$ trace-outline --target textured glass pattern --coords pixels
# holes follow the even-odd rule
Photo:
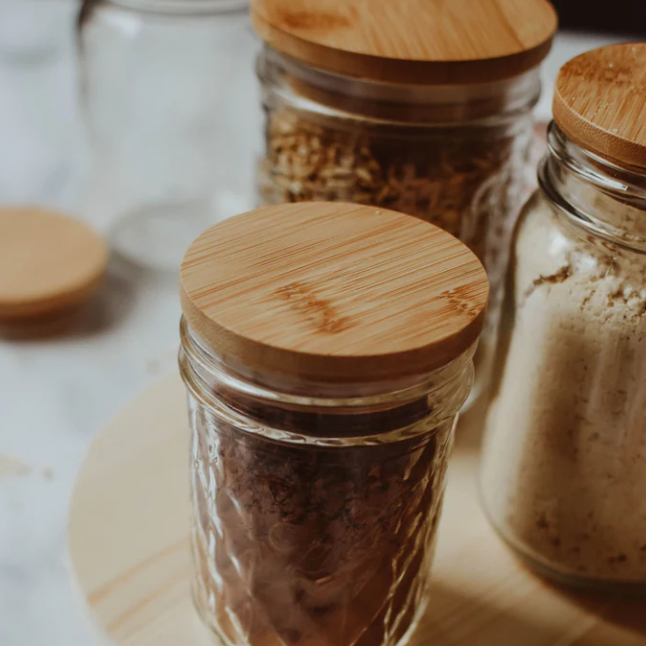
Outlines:
[[[189,396],[192,430],[193,545],[195,564],[194,595],[199,612],[223,643],[244,646],[375,646],[400,644],[423,611],[445,481],[446,462],[453,435],[454,417],[438,424],[426,416],[415,424],[416,436],[393,443],[366,445],[338,440],[338,446],[279,442],[264,436],[257,426],[251,431],[231,424]]]

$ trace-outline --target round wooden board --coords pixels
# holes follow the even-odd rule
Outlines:
[[[78,480],[72,500],[69,533],[71,559],[82,590],[99,627],[115,644],[127,646],[199,646],[211,643],[193,611],[189,592],[187,419],[183,386],[177,376],[169,377],[136,399],[94,441]],[[490,529],[478,505],[476,475],[480,422],[484,412],[480,403],[462,419],[450,471],[450,479],[440,531],[431,602],[412,646],[646,646],[646,602],[630,602],[578,596],[553,588],[522,568]]]

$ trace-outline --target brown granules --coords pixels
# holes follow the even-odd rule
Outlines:
[[[253,409],[254,424],[227,423],[195,403],[192,460],[194,526],[193,547],[197,570],[194,588],[195,601],[205,620],[225,643],[255,646],[375,646],[397,643],[423,611],[445,479],[445,469],[452,436],[452,419],[433,427],[426,400],[407,406],[407,414],[421,434],[394,442],[344,444],[342,440],[322,445],[278,441],[263,434],[263,424],[310,436],[354,437],[366,432],[379,433],[399,428],[402,419],[391,411],[367,415],[298,413],[277,409]]]
[[[540,275],[532,281],[532,283],[525,293],[525,299],[533,293],[536,288],[546,284],[555,284],[563,282],[569,278],[572,274],[572,269],[569,265],[565,265],[552,274],[546,275]]]
[[[497,256],[504,255],[514,217],[523,197],[524,174],[528,146],[531,137],[530,116],[517,121],[514,125],[482,126],[410,127],[373,124],[348,120],[316,118],[289,108],[268,109],[266,137],[266,153],[260,179],[260,197],[263,204],[309,201],[347,201],[389,208],[415,216],[440,226],[469,245],[484,263],[490,273],[495,269]]]

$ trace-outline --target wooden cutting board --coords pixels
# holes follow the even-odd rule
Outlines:
[[[126,646],[200,646],[210,642],[194,613],[189,595],[187,422],[183,384],[173,375],[138,397],[96,438],[85,461],[74,492],[69,523],[70,556],[81,588],[100,629],[116,644]],[[553,588],[523,569],[491,530],[479,507],[477,495],[478,422],[484,415],[482,404],[473,408],[462,420],[450,471],[450,480],[440,532],[431,603],[412,646],[646,646],[646,603],[578,596]]]

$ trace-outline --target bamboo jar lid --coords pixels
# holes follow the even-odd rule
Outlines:
[[[600,48],[585,53],[571,60],[562,67],[556,81],[553,109],[554,120],[570,139],[587,149],[625,165],[646,168],[646,43],[627,43]]]
[[[481,332],[489,285],[482,264],[468,248],[445,231],[413,217],[383,209],[344,203],[303,203],[267,207],[229,219],[207,230],[190,247],[181,266],[181,294],[183,311],[189,325],[211,348],[244,364],[266,372],[325,381],[379,380],[427,373],[455,359],[475,342]]]
[[[487,82],[515,76],[538,65],[548,54],[557,25],[557,15],[547,0],[366,0],[360,2],[343,0],[252,0],[252,18],[257,32],[272,48],[317,68],[349,76],[387,82],[419,84],[450,84]]]
[[[0,209],[0,321],[5,323],[25,320],[57,314],[80,304],[90,296],[98,285],[106,268],[108,253],[106,244],[100,237],[81,223],[60,214],[34,208]]]

